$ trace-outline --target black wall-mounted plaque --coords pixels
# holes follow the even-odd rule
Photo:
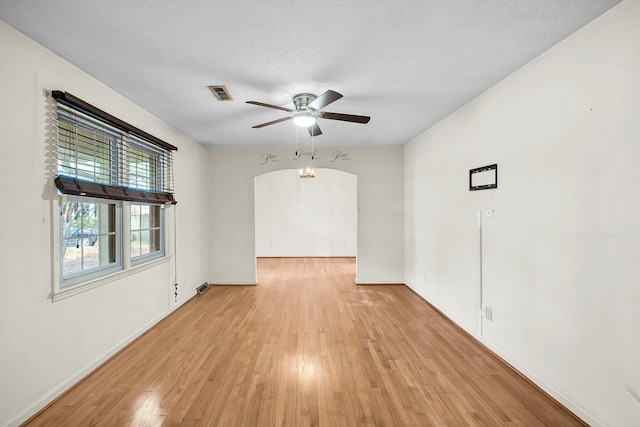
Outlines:
[[[469,190],[472,191],[489,189],[493,189],[497,188],[498,178],[497,164],[471,169],[469,172]]]

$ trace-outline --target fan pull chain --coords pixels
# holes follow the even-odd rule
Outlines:
[[[314,130],[312,127],[311,138],[311,160],[314,160]]]
[[[295,126],[295,139],[296,149],[295,153],[296,159],[298,156],[298,128],[299,127]]]

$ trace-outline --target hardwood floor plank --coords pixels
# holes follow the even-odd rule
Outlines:
[[[280,258],[258,260],[259,286],[213,286],[208,292],[189,301],[24,425],[33,426],[430,426],[578,426],[584,424],[464,332],[455,326],[409,289],[401,285],[355,286],[355,260],[347,258]]]

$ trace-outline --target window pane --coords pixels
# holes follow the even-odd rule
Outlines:
[[[150,240],[150,251],[153,252],[159,251],[161,249],[160,240],[160,229],[153,229],[152,231],[151,229]]]
[[[73,118],[65,117],[60,117],[58,125],[58,144],[57,153],[59,174],[96,182],[108,184],[114,183],[112,177],[112,159],[117,137],[98,128],[94,129],[80,122],[73,122]]]
[[[99,245],[94,247],[90,246],[82,246],[83,269],[86,270],[94,269],[100,266],[100,260],[98,250]]]
[[[160,206],[155,205],[157,206],[151,206],[152,211],[151,214],[151,218],[150,227],[155,228],[161,227],[160,226]]]
[[[107,241],[107,242],[104,243],[108,246],[109,249],[108,255],[108,261],[109,263],[113,263],[117,262],[116,247],[116,235],[115,233],[108,236],[106,236],[100,237]]]
[[[64,248],[63,269],[63,276],[66,277],[82,272],[82,260],[80,251],[79,247],[74,246],[69,245]]]
[[[141,254],[147,254],[150,252],[149,243],[149,230],[144,230],[140,232],[141,238],[141,243],[140,250]]]
[[[136,145],[131,143],[128,149],[127,156],[129,187],[145,190],[151,190],[162,191],[159,182],[158,165],[160,161],[160,153]]]
[[[161,207],[156,205],[136,204],[131,204],[131,256],[133,261],[139,261],[148,260],[150,256],[154,257],[163,255],[164,251],[162,237],[162,211]]]
[[[106,232],[111,233],[115,233],[116,231],[116,205],[114,204],[107,204],[109,211],[107,214],[108,218],[107,225],[108,223]]]
[[[141,216],[141,224],[140,228],[143,229],[148,229],[150,221],[149,220],[149,208],[151,208],[147,205],[142,205],[140,214]]]
[[[140,228],[140,205],[132,204],[130,206],[131,230],[139,230]]]
[[[116,265],[117,261],[116,250],[116,203],[87,202],[75,201],[64,203],[61,207],[61,214],[60,218],[62,234],[61,239],[62,264],[61,268],[63,280],[61,287],[73,284],[64,280],[97,270]]]
[[[140,231],[132,231],[131,236],[131,257],[135,257],[141,255],[140,244]]]

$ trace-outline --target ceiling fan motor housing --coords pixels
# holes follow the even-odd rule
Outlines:
[[[309,93],[303,93],[293,96],[293,102],[297,111],[304,110],[313,110],[309,108],[308,109],[308,105],[317,98],[317,96],[313,94]]]

